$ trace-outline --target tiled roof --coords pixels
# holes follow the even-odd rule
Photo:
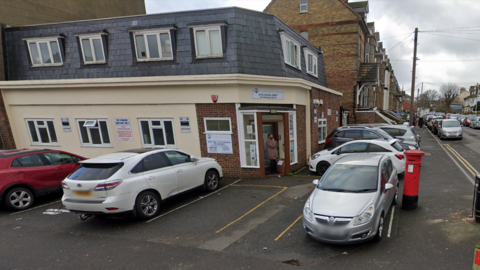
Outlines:
[[[361,63],[360,66],[359,72],[358,79],[360,82],[376,82],[378,81],[379,71],[379,64],[377,63]]]
[[[348,3],[349,6],[354,9],[357,8],[363,8],[367,6],[368,5],[368,1],[365,1],[361,2],[356,2]]]

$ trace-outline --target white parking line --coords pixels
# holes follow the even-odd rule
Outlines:
[[[392,207],[390,222],[387,236],[389,239],[391,235],[391,232],[393,220],[395,208],[395,206]]]
[[[195,200],[191,202],[176,208],[168,212],[156,217],[145,222],[148,223],[149,223],[153,221],[171,213],[180,209],[196,202],[214,194],[236,183],[242,180],[240,179],[224,187],[213,192]]]
[[[11,213],[13,214],[9,214],[12,215],[10,216],[20,214],[26,212],[34,210],[40,208],[50,205],[61,202],[61,200],[57,201],[56,201],[46,204],[42,205],[32,208],[27,209],[22,211]]]

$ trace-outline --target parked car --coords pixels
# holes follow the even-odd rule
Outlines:
[[[448,119],[459,119],[457,118],[461,115],[457,114],[450,114],[449,116],[448,114]]]
[[[313,183],[316,187],[306,202],[303,211],[303,227],[308,235],[320,241],[334,243],[353,243],[373,239],[381,241],[384,230],[384,219],[391,205],[396,204],[398,196],[398,175],[390,157],[386,155],[364,154],[358,155],[349,155],[340,159],[329,168],[321,180],[314,180]]]
[[[438,128],[441,122],[447,119],[435,119],[433,124],[432,125],[432,133],[435,135],[439,134],[438,133]]]
[[[93,215],[129,213],[141,219],[148,219],[157,215],[160,209],[161,201],[180,193],[202,186],[206,191],[213,191],[217,189],[219,182],[223,175],[221,166],[212,158],[197,158],[183,151],[171,150],[136,149],[109,154],[81,162],[81,166],[63,181],[64,194],[62,198],[63,205],[72,212]]]
[[[420,134],[416,134],[414,126],[389,125],[387,126],[381,126],[380,128],[386,132],[391,136],[394,138],[402,140],[403,142],[407,141],[418,145],[419,147],[421,140]]]
[[[330,166],[332,164],[346,155],[356,154],[373,153],[389,155],[398,173],[401,173],[405,171],[405,157],[403,153],[404,151],[403,147],[395,140],[387,141],[380,139],[378,140],[357,140],[348,142],[331,150],[323,150],[311,156],[309,163],[309,170],[316,172],[320,175],[323,175]]]
[[[469,127],[472,120],[476,119],[478,117],[475,115],[468,115],[464,120],[464,126],[465,126]]]
[[[78,162],[86,158],[71,153],[55,150],[19,150],[5,151],[0,153],[0,198],[5,206],[10,209],[17,211],[26,209],[32,206],[36,198],[40,196],[56,192],[61,192],[62,180],[68,175],[77,169],[79,165]]]
[[[432,118],[427,122],[427,128],[431,131],[433,131],[432,127],[433,125],[434,120],[437,119],[444,119],[444,117],[440,116],[436,116]]]
[[[462,128],[458,122],[459,121],[457,121],[453,119],[445,119],[439,124],[438,129],[438,136],[440,139],[449,138],[457,138],[462,139],[463,137],[463,132]]]
[[[475,129],[480,127],[480,117],[478,117],[476,118],[472,120],[471,119],[470,128],[471,128]]]
[[[460,115],[457,119],[460,123],[463,127],[464,118],[465,120],[466,116],[464,115]]]
[[[394,139],[394,138],[380,128],[380,127],[384,125],[377,125],[357,125],[337,127],[327,136],[324,149],[332,149],[350,141],[358,140],[383,139],[387,141]],[[406,150],[418,149],[418,147],[415,143],[407,142],[409,141],[404,142],[399,140],[400,145]]]

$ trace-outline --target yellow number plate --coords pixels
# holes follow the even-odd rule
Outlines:
[[[78,196],[87,197],[91,197],[93,195],[92,191],[74,191],[74,195]]]

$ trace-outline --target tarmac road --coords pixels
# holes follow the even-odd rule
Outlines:
[[[303,230],[300,218],[303,206],[313,187],[310,182],[317,177],[305,170],[293,177],[278,177],[259,180],[226,179],[221,184],[223,189],[211,195],[200,190],[192,191],[164,202],[162,206],[162,216],[150,222],[140,222],[132,219],[119,217],[105,218],[92,218],[82,223],[74,213],[52,212],[62,207],[57,195],[39,201],[34,210],[13,213],[0,208],[0,257],[1,269],[251,269],[291,269],[295,263],[306,269],[471,269],[475,244],[480,241],[480,226],[470,220],[473,190],[471,168],[463,160],[469,161],[475,169],[480,167],[476,162],[480,153],[467,147],[475,141],[475,134],[467,130],[463,141],[444,140],[441,144],[449,144],[464,160],[453,154],[448,146],[442,146],[425,128],[419,131],[422,137],[422,151],[426,152],[422,164],[418,209],[413,211],[400,210],[401,202],[386,216],[394,221],[388,220],[385,231],[390,227],[390,237],[386,237],[379,243],[370,242],[348,246],[323,244],[309,239]]]

